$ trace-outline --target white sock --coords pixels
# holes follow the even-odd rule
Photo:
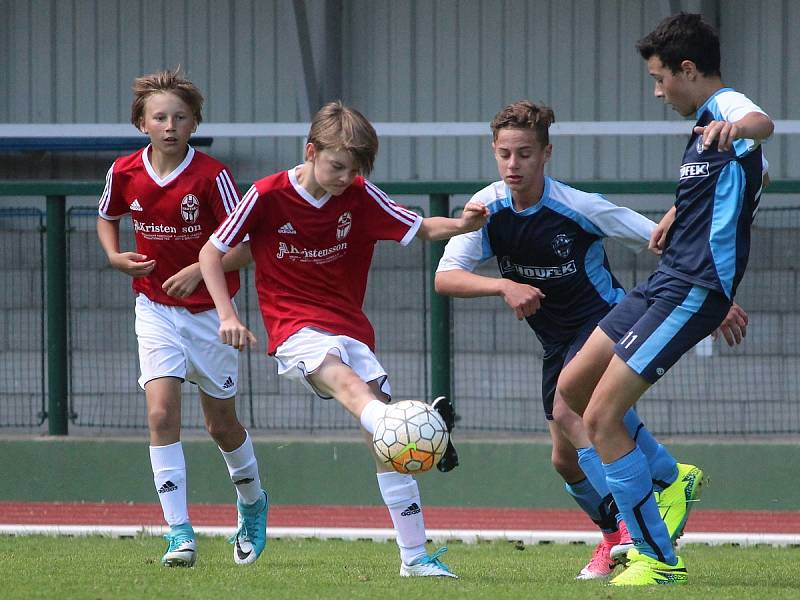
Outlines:
[[[377,426],[378,420],[383,417],[386,411],[386,404],[376,399],[369,402],[364,408],[360,416],[360,421],[362,426],[368,433],[373,434]]]
[[[242,504],[250,505],[260,501],[262,489],[257,464],[251,437],[246,431],[246,439],[240,447],[230,452],[226,452],[220,449],[227,466],[231,480],[234,484],[238,498]]]
[[[150,446],[150,459],[153,472],[155,485],[166,522],[171,527],[189,522],[186,488],[186,471],[185,460],[181,441],[165,446]]]
[[[412,476],[395,472],[377,473],[378,484],[384,501],[388,509],[397,533],[397,543],[400,549],[401,559],[405,564],[409,564],[416,558],[426,553],[425,544],[427,540],[426,535],[419,492],[417,483]]]

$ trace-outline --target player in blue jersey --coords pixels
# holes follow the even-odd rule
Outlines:
[[[646,248],[656,224],[630,209],[616,206],[599,195],[586,193],[543,175],[552,150],[548,130],[555,117],[550,107],[519,100],[501,110],[492,121],[493,149],[502,180],[485,187],[472,198],[489,208],[490,218],[481,230],[451,238],[436,272],[436,288],[439,293],[459,297],[501,296],[519,320],[526,319],[544,348],[542,387],[544,410],[553,443],[552,464],[566,482],[566,490],[601,529],[604,537],[577,578],[592,579],[610,576],[617,562],[613,556],[624,557],[631,545],[622,522],[618,528],[616,509],[598,455],[591,446],[580,418],[556,395],[556,382],[564,365],[573,358],[601,318],[623,299],[625,292],[610,271],[602,240],[607,237],[618,239],[637,252]],[[661,487],[668,487],[678,479],[678,465],[665,448],[656,442],[632,409],[625,416],[627,428],[649,458],[653,476]],[[501,278],[481,276],[473,272],[479,264],[495,256],[501,273]]]
[[[681,13],[664,20],[636,45],[655,81],[655,94],[683,116],[697,118],[682,161],[675,204],[652,234],[651,245],[664,247],[657,270],[601,320],[579,354],[563,371],[557,388],[572,408],[583,416],[585,427],[604,464],[607,482],[630,531],[636,548],[628,553],[629,567],[611,581],[612,585],[643,585],[687,583],[687,571],[681,558],[676,555],[652,492],[651,468],[625,428],[624,415],[659,378],[688,350],[722,325],[727,337],[741,340],[747,319],[732,301],[748,259],[751,222],[758,205],[762,184],[762,157],[760,142],[772,134],[773,124],[769,117],[746,97],[724,86],[720,74],[719,40],[715,31],[697,15]]]

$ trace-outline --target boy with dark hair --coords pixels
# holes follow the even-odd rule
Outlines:
[[[483,229],[458,236],[448,242],[435,279],[437,292],[457,297],[501,296],[519,320],[526,319],[543,346],[542,377],[542,401],[553,444],[551,463],[564,480],[566,490],[604,533],[589,562],[578,574],[578,579],[608,578],[632,545],[624,521],[620,521],[598,457],[587,436],[580,417],[567,407],[556,391],[556,381],[564,366],[575,356],[599,320],[626,294],[611,272],[603,246],[604,238],[616,238],[635,251],[645,250],[655,223],[629,209],[613,205],[600,195],[585,193],[543,175],[550,157],[549,128],[555,119],[551,108],[523,100],[504,107],[492,120],[493,148],[501,180],[476,193],[472,200],[487,205],[491,215]],[[671,487],[678,479],[679,465],[630,409],[624,417],[627,428],[647,456],[659,489]],[[473,272],[479,264],[495,256],[501,273],[501,278],[481,276]],[[677,537],[680,533],[677,520],[672,521],[672,533]],[[679,467],[697,469],[689,464]],[[682,509],[676,506],[673,515]]]
[[[239,528],[232,540],[236,564],[252,563],[262,553],[266,540],[266,493],[262,490],[252,440],[236,417],[235,400],[238,378],[238,354],[220,341],[216,333],[220,323],[211,297],[203,283],[197,259],[198,252],[215,228],[232,212],[240,197],[229,171],[222,163],[192,148],[188,141],[202,119],[203,97],[194,84],[175,71],[168,70],[136,78],[130,121],[151,139],[145,150],[117,159],[107,173],[105,188],[99,204],[97,234],[112,266],[133,278],[137,335],[141,376],[138,383],[145,390],[150,436],[150,455],[155,485],[169,530],[163,564],[169,566],[192,566],[196,560],[196,543],[187,508],[186,466],[181,441],[181,383],[186,380],[198,385],[207,429],[219,447],[238,495]],[[239,288],[238,270],[250,260],[246,244],[225,259],[223,284],[232,296]],[[119,221],[126,214],[132,215],[137,252],[119,251]]]
[[[608,484],[631,533],[635,548],[628,553],[629,567],[611,581],[612,585],[683,584],[689,579],[682,559],[676,554],[652,493],[652,478],[647,461],[624,427],[623,417],[651,385],[698,342],[719,328],[738,341],[743,336],[747,316],[732,302],[749,256],[750,227],[759,202],[763,179],[761,143],[773,133],[773,123],[765,112],[743,95],[722,85],[719,67],[719,41],[715,32],[697,15],[681,13],[668,18],[636,45],[655,81],[654,95],[672,106],[680,115],[697,119],[683,157],[675,204],[651,235],[651,245],[664,248],[657,270],[646,282],[635,289],[600,322],[577,357],[563,371],[557,387],[571,408],[582,415],[586,429],[603,462]]]
[[[371,170],[379,143],[374,128],[360,112],[332,101],[314,116],[302,164],[255,182],[235,211],[223,222],[200,253],[201,269],[221,317],[219,333],[224,342],[238,349],[255,343],[255,336],[239,321],[223,279],[222,258],[248,235],[256,268],[256,283],[262,315],[268,334],[268,352],[277,361],[279,374],[299,380],[321,397],[335,399],[361,423],[372,449],[371,437],[392,396],[387,374],[376,356],[374,331],[362,309],[368,273],[376,241],[393,240],[407,246],[414,238],[443,239],[479,228],[486,219],[486,208],[468,203],[461,218],[423,217],[398,205],[364,177]],[[444,548],[428,556],[425,549],[426,537],[419,489],[413,477],[393,471],[375,458],[379,489],[395,526],[401,557],[400,576],[455,576],[439,558]]]

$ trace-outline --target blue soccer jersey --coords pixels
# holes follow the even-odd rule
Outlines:
[[[484,227],[477,231],[457,236],[449,241],[438,267],[439,272],[460,269],[472,272],[478,265],[492,257],[496,257],[502,277],[538,288],[546,295],[539,310],[527,320],[544,345],[555,344],[571,337],[590,319],[596,319],[624,297],[625,292],[610,270],[602,240],[606,237],[616,238],[637,251],[645,248],[655,224],[632,210],[614,205],[600,195],[583,192],[546,176],[542,198],[534,205],[522,211],[514,210],[510,191],[502,181],[491,184],[473,196],[473,201],[481,202],[489,208],[490,216]]]
[[[694,284],[722,292],[731,300],[746,267],[750,245],[750,227],[760,199],[763,166],[761,148],[759,140],[737,139],[730,151],[720,152],[715,145],[704,151],[701,134],[692,134],[684,153],[676,195],[676,218],[668,233],[665,249],[658,270]],[[723,88],[710,97],[696,112],[698,126],[703,126],[714,120],[735,122],[751,112],[764,112],[743,95],[728,88]]]

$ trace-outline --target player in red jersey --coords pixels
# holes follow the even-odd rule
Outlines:
[[[415,238],[442,239],[482,227],[488,213],[484,205],[468,204],[459,220],[441,217],[424,218],[394,203],[382,191],[362,176],[370,174],[379,143],[374,128],[360,113],[335,101],[324,106],[313,118],[303,164],[255,182],[238,207],[214,233],[199,254],[204,277],[221,317],[220,335],[224,342],[238,349],[255,343],[255,336],[239,321],[223,279],[222,258],[249,235],[252,254],[256,265],[256,288],[269,339],[268,352],[277,360],[279,373],[305,382],[319,396],[336,398],[371,435],[391,396],[387,374],[375,356],[374,331],[362,309],[368,273],[376,241],[393,240],[405,245]],[[396,529],[401,555],[401,576],[455,576],[438,558],[442,551],[429,555],[425,551],[426,538],[418,486],[413,477],[392,471],[376,460],[379,487]]]
[[[108,172],[99,205],[98,238],[113,267],[132,277],[136,300],[136,328],[141,372],[139,383],[145,391],[150,435],[150,455],[156,489],[170,530],[162,563],[169,566],[192,566],[196,559],[196,543],[187,508],[185,459],[180,439],[181,413],[181,383],[186,380],[198,385],[207,429],[220,448],[236,490],[240,527],[233,539],[235,563],[251,563],[260,555],[266,540],[267,497],[261,486],[252,440],[236,416],[235,403],[238,374],[238,351],[220,342],[217,332],[220,322],[196,261],[198,252],[215,228],[233,211],[240,197],[228,169],[222,163],[190,147],[189,138],[201,121],[203,98],[195,86],[176,71],[164,71],[135,79],[131,122],[151,139],[146,149],[116,160]],[[231,296],[239,290],[238,269],[250,262],[248,244],[242,244],[225,258],[223,284]],[[129,212],[135,229],[136,252],[120,251],[119,220]]]

